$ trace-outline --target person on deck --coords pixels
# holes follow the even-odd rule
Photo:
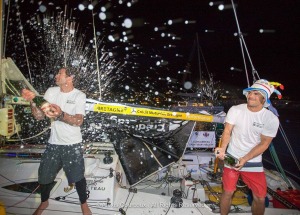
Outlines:
[[[233,106],[229,110],[225,120],[225,125],[221,140],[221,146],[215,149],[215,153],[218,159],[226,160],[228,153],[237,159],[237,164],[231,166],[225,163],[223,171],[223,190],[220,203],[221,215],[228,214],[230,210],[233,194],[236,189],[236,185],[240,175],[243,181],[253,193],[253,201],[251,206],[252,214],[259,215],[263,215],[265,210],[265,198],[267,194],[267,186],[266,179],[262,163],[262,154],[269,146],[272,140],[276,136],[279,125],[279,118],[267,108],[271,103],[269,99],[274,90],[274,86],[264,79],[260,79],[254,83],[251,87],[244,89],[243,92],[247,99],[247,103]]]
[[[50,192],[52,187],[51,185],[60,169],[63,168],[70,186],[75,185],[80,200],[82,213],[85,215],[92,214],[88,206],[86,188],[87,184],[84,175],[84,164],[83,153],[82,136],[80,126],[82,125],[85,112],[86,95],[74,87],[73,82],[75,78],[70,68],[61,68],[56,76],[56,83],[59,87],[51,87],[45,92],[44,99],[50,104],[47,106],[38,107],[33,101],[35,94],[31,91],[27,89],[22,89],[22,97],[29,101],[33,115],[37,120],[41,120],[45,118],[45,116],[51,119],[51,132],[47,147],[42,156],[38,172],[38,179],[41,191],[41,203],[34,213],[34,215],[40,215],[48,207]]]

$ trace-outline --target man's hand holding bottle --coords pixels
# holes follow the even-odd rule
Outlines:
[[[35,93],[27,89],[22,89],[21,94],[24,99],[30,102],[33,102],[33,100],[36,96]]]
[[[215,149],[214,153],[215,151],[215,156],[220,159],[223,160],[224,160],[225,156],[225,150],[223,148],[219,147],[215,148]]]
[[[61,110],[57,105],[51,104],[45,100],[42,96],[38,96],[33,92],[25,88],[24,90],[23,88],[21,94],[24,99],[30,102],[32,107],[36,107],[41,109],[46,116],[50,118],[55,118],[60,114]],[[59,112],[57,114],[57,110],[58,108]]]
[[[50,104],[49,107],[49,111],[45,112],[44,112],[47,117],[56,119],[60,117],[62,117],[60,116],[64,113],[63,112],[59,106],[55,104]]]

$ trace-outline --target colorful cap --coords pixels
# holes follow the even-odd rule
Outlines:
[[[276,89],[275,88],[273,84],[272,86],[272,83],[276,83],[279,84],[278,82],[270,82],[264,79],[259,79],[261,80],[258,80],[250,87],[243,90],[243,93],[246,97],[249,91],[258,91],[264,96],[265,100],[264,108],[270,106],[271,103],[270,98],[271,94],[274,92],[277,94],[279,99],[283,98],[282,97],[280,92]],[[283,89],[283,85],[280,84],[281,87],[279,88]]]

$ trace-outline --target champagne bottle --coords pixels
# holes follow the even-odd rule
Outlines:
[[[33,102],[37,105],[35,106],[41,107],[43,103],[48,102],[42,97],[44,96],[37,96],[39,95],[35,96],[35,99],[34,97]]]
[[[50,103],[44,99],[44,97],[40,95],[35,95],[35,96],[32,100],[32,104],[37,107],[41,108],[45,113],[46,110],[46,112],[50,110]],[[23,94],[22,91],[25,90],[29,90],[28,87],[24,81],[19,81],[18,84],[19,84],[18,88],[20,89],[20,93],[21,95]]]
[[[29,100],[32,96],[32,94],[29,97],[25,95],[29,92],[34,93],[32,89],[28,86],[26,81],[24,80],[19,80],[15,82],[14,83],[14,84],[12,92],[13,96],[12,99],[11,99],[14,104],[18,104],[27,105]],[[35,95],[35,96],[32,100],[32,105],[40,108],[44,111],[49,111],[50,109],[50,104],[40,95]],[[29,91],[23,95],[23,93],[26,91],[24,90]]]
[[[33,103],[38,107],[42,109],[44,112],[48,112],[50,109],[50,103],[46,100],[42,97],[44,96],[36,95],[34,99],[33,98]]]
[[[230,166],[235,166],[238,162],[238,160],[231,155],[230,154],[226,154],[224,160],[225,163]]]

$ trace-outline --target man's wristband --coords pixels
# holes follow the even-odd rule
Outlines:
[[[62,111],[60,115],[56,118],[56,121],[62,121],[64,117],[64,112]]]

